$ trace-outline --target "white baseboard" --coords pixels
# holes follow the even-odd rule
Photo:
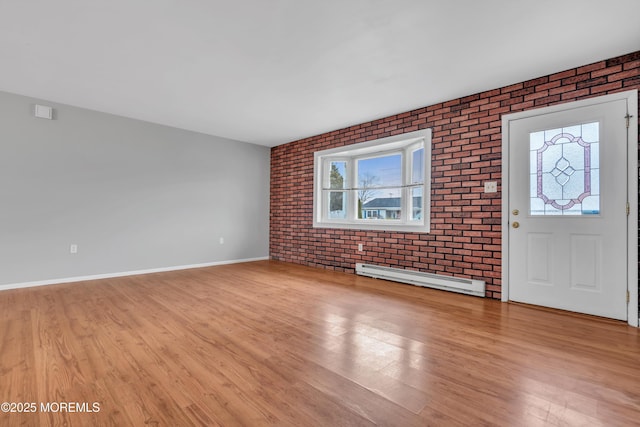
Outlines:
[[[254,258],[212,262],[198,264],[175,266],[123,272],[119,272],[102,274],[85,276],[80,276],[28,282],[0,285],[0,291],[14,289],[49,285],[94,280],[146,274],[181,270],[199,268],[239,263],[268,260],[269,257]]]

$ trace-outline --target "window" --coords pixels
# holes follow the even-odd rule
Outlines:
[[[315,153],[314,176],[314,227],[363,229],[425,232],[429,232],[430,161],[431,139],[431,130],[424,130]]]
[[[599,160],[600,130],[598,121],[579,125],[530,133],[530,215],[542,216],[557,215],[599,215],[600,211],[600,171]]]

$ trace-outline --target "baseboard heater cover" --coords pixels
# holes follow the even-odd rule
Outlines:
[[[485,281],[472,279],[460,278],[411,270],[380,266],[370,264],[356,263],[356,273],[359,275],[399,282],[419,286],[432,288],[482,297],[485,297]]]

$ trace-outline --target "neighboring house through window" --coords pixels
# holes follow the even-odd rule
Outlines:
[[[431,131],[429,129],[338,148],[315,152],[314,179],[314,227],[365,229],[429,232],[429,224]]]
[[[402,199],[398,197],[378,197],[366,203],[362,206],[362,219],[401,219],[402,203]],[[419,218],[422,213],[422,202],[421,197],[414,197],[412,204],[413,209],[412,214],[414,218]]]

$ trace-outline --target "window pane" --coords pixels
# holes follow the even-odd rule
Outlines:
[[[423,203],[422,201],[423,195],[423,187],[421,186],[419,187],[411,188],[411,220],[422,220],[423,211],[422,207]]]
[[[600,214],[599,183],[599,122],[530,133],[530,215],[589,215]]]
[[[412,182],[410,182],[414,184],[423,183],[424,179],[424,149],[423,148],[413,151],[412,156],[412,166],[411,170]]]
[[[359,186],[362,187],[362,183],[366,183],[365,187],[369,188],[374,187],[390,187],[402,185],[402,171],[401,167],[402,161],[402,157],[399,153],[393,155],[363,159],[357,160],[357,165]]]
[[[346,199],[347,191],[328,191],[329,203],[329,218],[334,219],[346,219]]]
[[[402,184],[402,156],[399,154],[361,159],[357,159],[358,183],[358,219],[397,219],[400,215],[400,211],[398,210],[402,203],[398,202],[398,208],[393,208],[387,209],[383,206],[379,209],[374,206],[377,204],[387,204],[391,202],[382,199],[397,198],[399,200],[401,193],[399,188],[383,188],[389,186],[395,186],[400,187]],[[369,204],[370,209],[364,209]]]
[[[330,164],[330,189],[344,189],[346,184],[346,173],[347,161],[332,161]]]
[[[398,188],[380,188],[376,190],[376,196],[366,202],[359,201],[360,210],[359,214],[359,218],[370,220],[398,220],[402,219],[402,205],[401,190]]]

